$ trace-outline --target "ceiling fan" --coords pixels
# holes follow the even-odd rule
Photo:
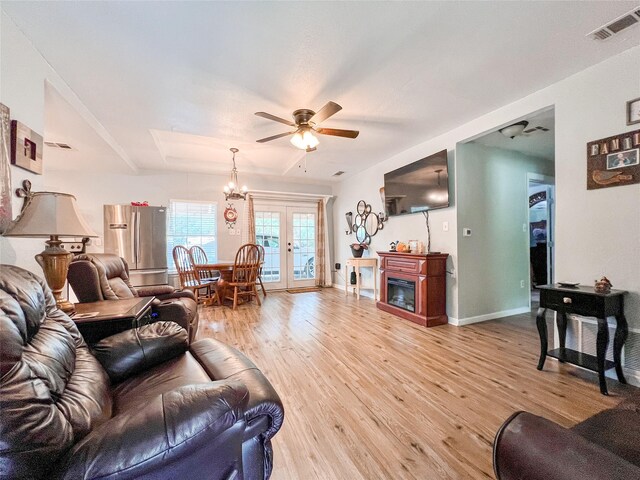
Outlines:
[[[317,127],[320,123],[332,116],[341,110],[342,106],[330,101],[317,112],[309,109],[299,109],[294,111],[292,115],[294,122],[270,114],[265,112],[256,112],[255,115],[271,120],[285,124],[295,128],[295,130],[257,140],[258,143],[263,143],[287,136],[292,135],[291,143],[295,146],[308,152],[315,151],[319,141],[314,133],[325,135],[337,136],[354,139],[358,136],[360,131]]]

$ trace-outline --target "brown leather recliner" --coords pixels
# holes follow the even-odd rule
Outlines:
[[[190,342],[194,340],[198,329],[198,316],[197,305],[193,293],[188,291],[179,291],[169,285],[141,287],[135,288],[130,284],[128,263],[122,258],[113,254],[81,254],[75,256],[69,267],[67,278],[70,286],[81,303],[109,300],[155,296],[156,299],[152,305],[152,310],[157,316],[157,321],[173,321],[187,330]]]
[[[188,345],[186,331],[172,322],[158,322],[122,332],[102,340],[90,350],[71,319],[56,307],[55,301],[44,281],[27,271],[14,266],[0,265],[0,477],[15,479],[244,479],[268,479],[272,470],[271,439],[281,427],[284,417],[281,401],[269,382],[253,363],[233,348],[211,339],[200,340]]]
[[[640,479],[640,391],[612,409],[605,410],[568,429],[542,417],[525,412],[516,412],[502,425],[495,438],[493,455],[495,475],[498,480],[623,480]]]

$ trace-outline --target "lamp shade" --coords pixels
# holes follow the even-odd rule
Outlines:
[[[20,214],[3,235],[5,236],[22,237],[46,237],[55,236],[78,237],[94,237],[98,236],[82,218],[77,208],[76,199],[73,195],[54,192],[37,192],[31,194]]]

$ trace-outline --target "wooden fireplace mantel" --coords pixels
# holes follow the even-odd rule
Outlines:
[[[377,303],[378,308],[426,327],[436,326],[448,323],[448,318],[446,312],[446,262],[449,254],[424,254],[378,251],[377,253],[381,260],[380,269],[380,299]],[[413,283],[415,289],[413,311],[390,304],[395,299],[389,298],[388,279]]]

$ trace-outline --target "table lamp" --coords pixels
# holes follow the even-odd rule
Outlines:
[[[65,284],[69,265],[74,255],[60,246],[62,242],[58,237],[94,237],[98,236],[81,217],[77,209],[75,196],[69,194],[53,192],[29,192],[21,212],[3,235],[9,237],[49,237],[45,250],[34,257],[44,271],[45,280],[52,291],[58,307],[67,313],[74,312],[74,305],[62,296]]]

